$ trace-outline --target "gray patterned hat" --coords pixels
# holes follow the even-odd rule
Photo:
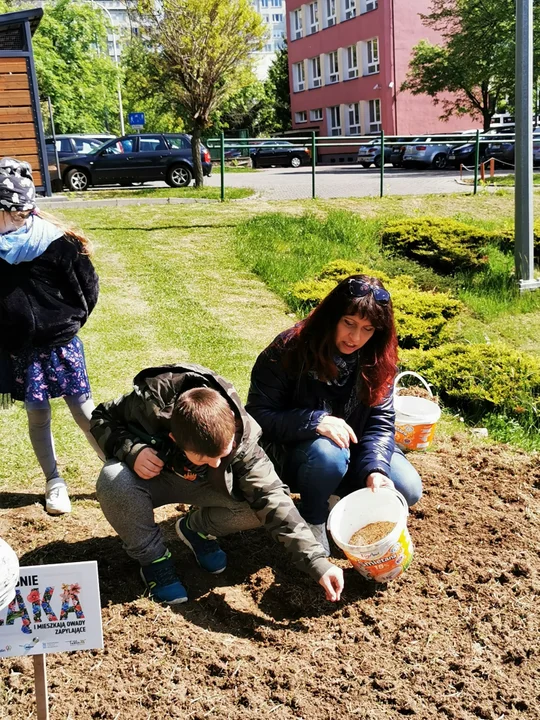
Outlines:
[[[32,178],[32,171],[31,166],[27,162],[8,157],[5,157],[0,160],[0,210],[13,211],[19,211],[32,210],[36,207],[35,198],[35,187]]]

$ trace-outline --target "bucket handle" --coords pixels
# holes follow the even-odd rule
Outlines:
[[[431,396],[433,396],[432,390],[426,380],[419,374],[413,371],[403,371],[396,376],[394,383],[394,396],[399,395],[399,390],[398,383],[404,376],[409,375],[413,376],[419,380],[425,387]]]

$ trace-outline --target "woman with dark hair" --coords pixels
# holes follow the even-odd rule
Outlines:
[[[397,338],[390,294],[378,279],[363,275],[354,275],[340,282],[304,320],[279,335],[258,357],[251,374],[251,383],[246,408],[262,427],[262,442],[283,481],[301,495],[301,513],[317,539],[330,552],[325,526],[329,510],[328,501],[332,494],[342,495],[362,487],[393,487],[403,494],[410,507],[421,497],[422,488],[420,476],[394,443],[393,381],[397,370]]]

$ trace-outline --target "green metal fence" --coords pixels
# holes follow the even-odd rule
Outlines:
[[[310,195],[314,200],[317,196],[317,167],[321,167],[322,155],[332,149],[337,156],[343,150],[355,157],[359,147],[369,144],[380,147],[380,157],[385,158],[385,148],[421,144],[426,146],[443,144],[450,148],[474,143],[474,162],[464,170],[472,174],[471,193],[476,194],[479,187],[480,141],[486,142],[488,137],[478,131],[468,134],[454,134],[414,136],[386,136],[382,131],[379,135],[321,137],[312,132],[297,136],[293,135],[278,137],[255,138],[245,137],[227,137],[223,134],[219,137],[207,139],[207,144],[213,156],[220,165],[221,199],[226,199],[226,174],[227,154],[234,150],[238,150],[237,164],[248,165],[256,155],[256,148],[265,143],[291,143],[309,152],[311,157],[309,166],[311,173],[310,191],[306,190],[306,198]],[[381,162],[377,170],[379,174],[378,193],[381,198],[385,195],[385,162]],[[503,141],[509,138],[514,138],[512,134],[489,136],[489,141]],[[305,165],[302,172],[305,176]]]

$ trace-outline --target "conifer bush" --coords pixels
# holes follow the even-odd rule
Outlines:
[[[411,276],[401,275],[391,278],[387,274],[350,261],[334,261],[326,266],[314,280],[296,283],[291,292],[292,304],[304,311],[312,309],[343,279],[354,274],[364,274],[379,278],[391,294],[400,346],[404,348],[425,348],[438,345],[446,339],[446,328],[448,321],[456,315],[463,307],[461,303],[447,293],[420,290]]]
[[[404,218],[385,224],[381,234],[383,248],[391,247],[399,253],[433,269],[446,273],[452,273],[458,270],[480,270],[486,266],[487,260],[484,249],[488,244],[499,244],[501,234],[484,230],[447,218],[419,217],[421,218]]]
[[[499,413],[514,419],[526,428],[540,427],[540,359],[527,353],[514,350],[504,344],[472,344],[450,343],[424,351],[406,350],[400,354],[401,365],[406,369],[418,372],[430,383],[445,403],[473,417],[479,417],[488,413]]]

